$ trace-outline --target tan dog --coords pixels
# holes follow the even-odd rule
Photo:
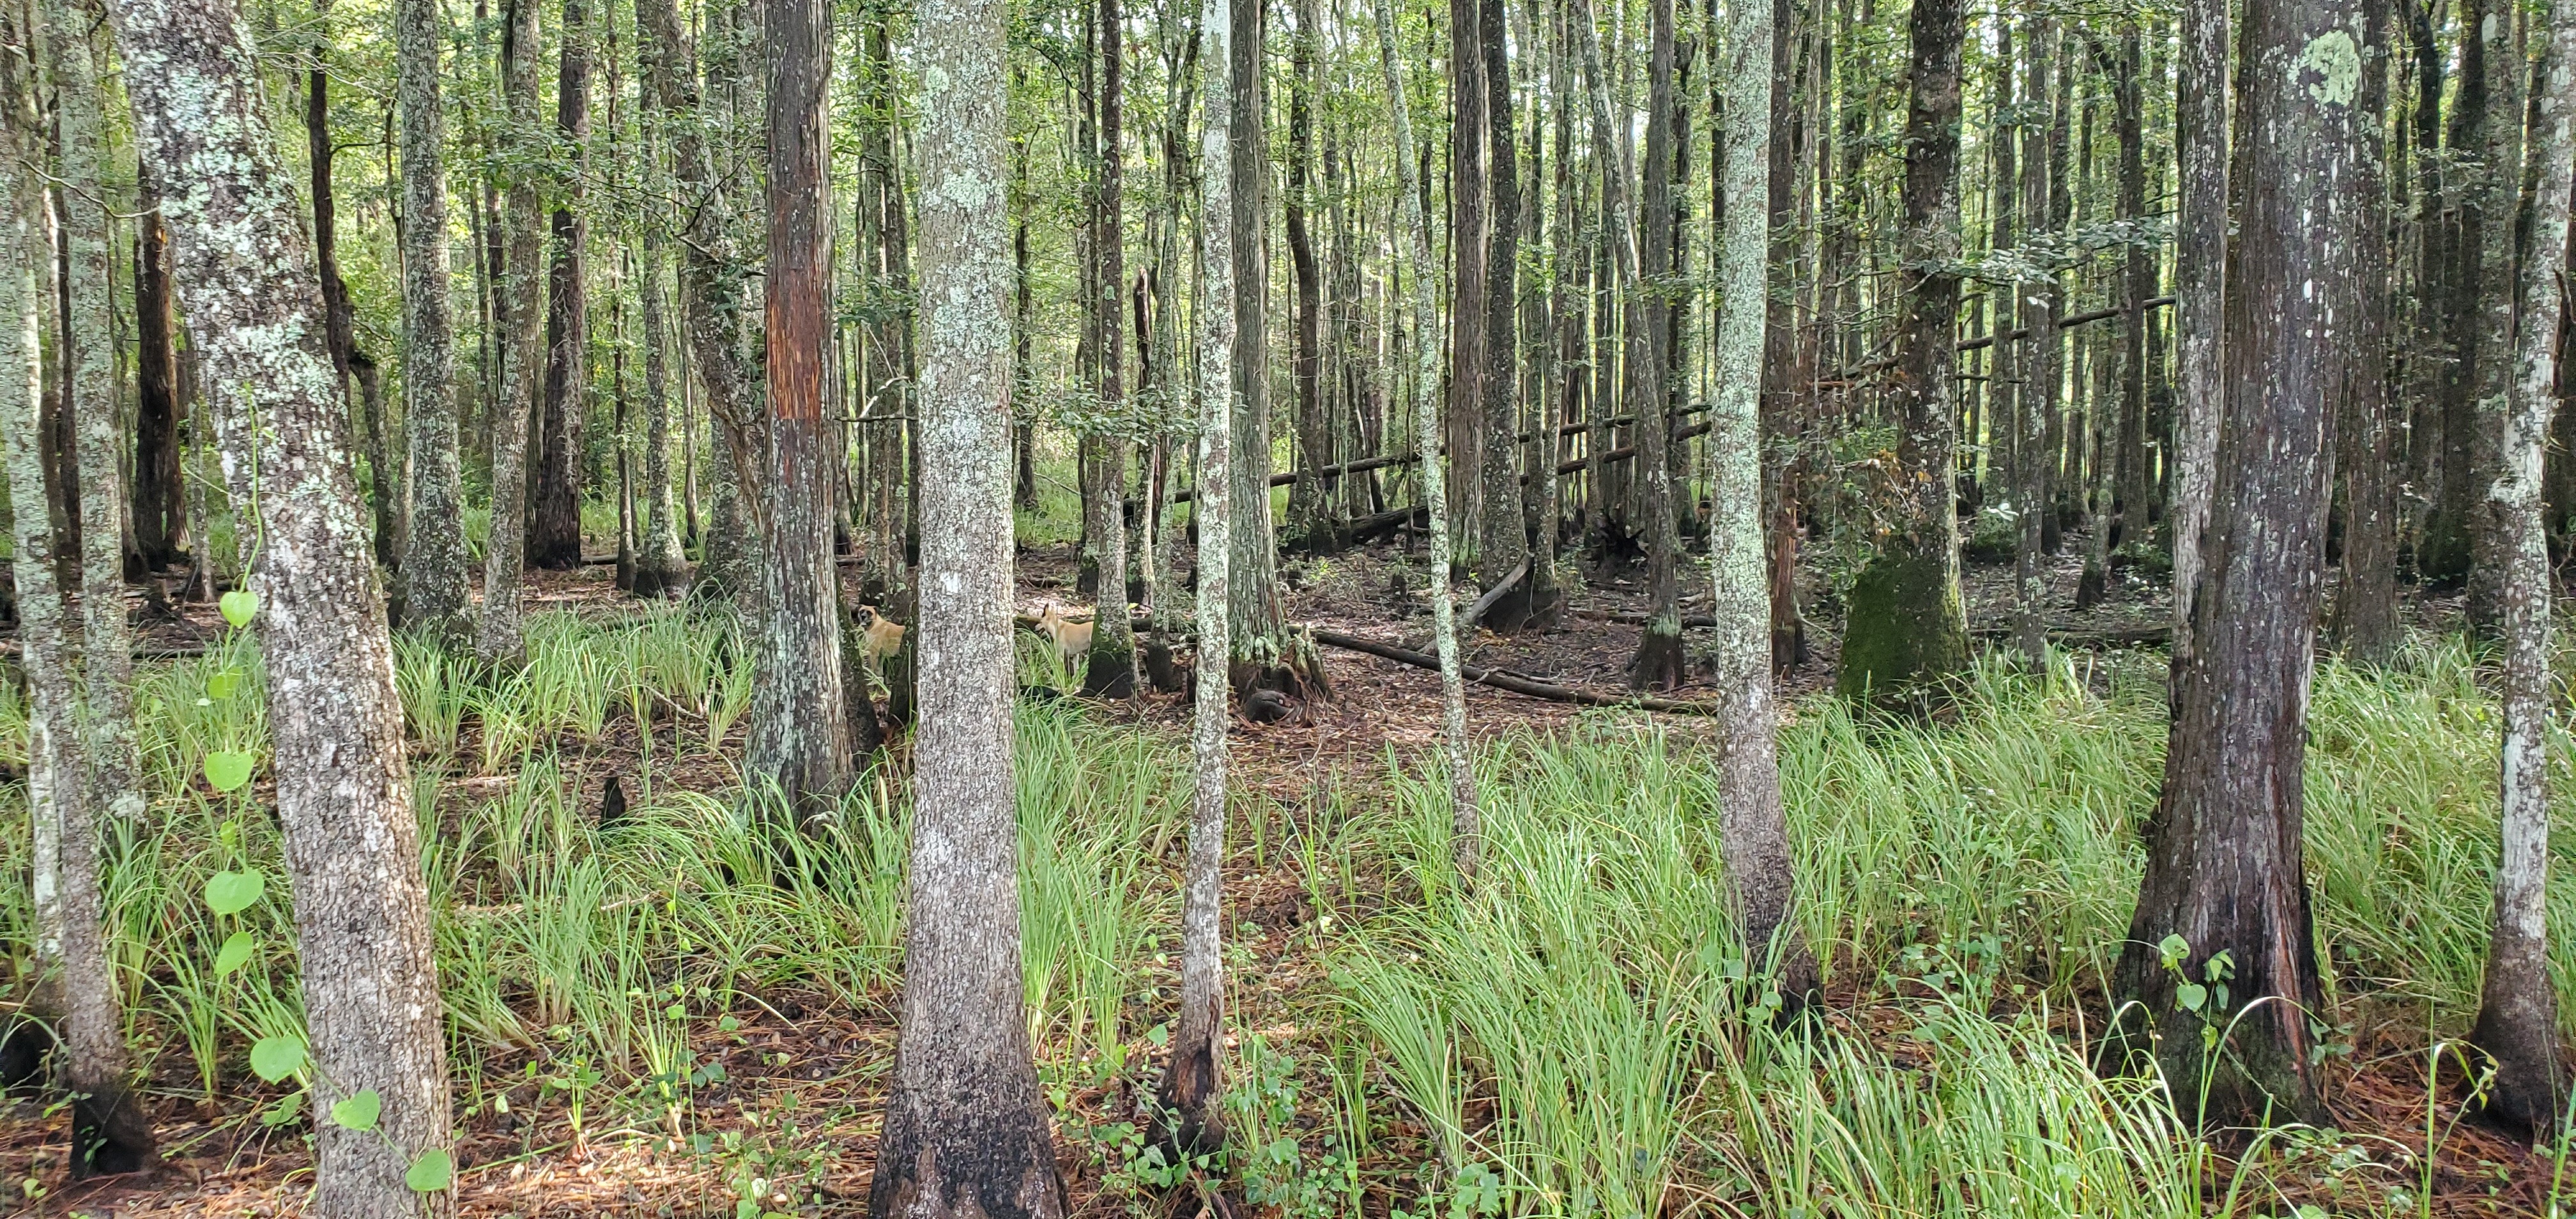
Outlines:
[[[861,649],[864,659],[872,665],[879,664],[900,649],[906,627],[879,614],[874,607],[862,605],[854,609],[853,618],[861,633]]]
[[[1043,607],[1037,625],[1038,632],[1048,637],[1055,645],[1061,662],[1068,670],[1086,656],[1091,647],[1095,626],[1094,618],[1078,619],[1066,616],[1054,602],[1048,602]]]

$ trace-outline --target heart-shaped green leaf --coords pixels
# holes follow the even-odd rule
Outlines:
[[[208,781],[217,791],[228,792],[238,789],[249,781],[254,767],[254,758],[246,752],[219,750],[210,752],[204,757],[203,770]]]
[[[2201,1010],[2207,999],[2207,989],[2200,984],[2186,983],[2177,988],[2177,1002],[2185,1010],[2197,1013]]]
[[[256,947],[256,939],[249,931],[236,931],[222,944],[215,961],[215,971],[219,977],[228,975],[244,967],[250,960]]]
[[[208,878],[205,889],[205,899],[211,910],[220,915],[235,915],[258,901],[264,891],[265,875],[257,871],[241,872],[224,871]]]
[[[260,1039],[253,1045],[250,1055],[250,1063],[254,1072],[270,1083],[280,1082],[302,1068],[306,1060],[306,1046],[300,1038],[289,1036],[275,1036]]]
[[[445,1148],[431,1148],[422,1152],[412,1163],[405,1175],[406,1185],[416,1192],[429,1193],[448,1189],[454,1181],[454,1164],[450,1154]]]
[[[219,601],[219,609],[225,620],[235,628],[241,628],[249,625],[258,608],[258,601],[255,594],[241,589],[223,594]]]
[[[364,1089],[334,1104],[330,1110],[332,1120],[342,1127],[357,1131],[373,1130],[383,1109],[381,1098],[374,1089]]]
[[[209,675],[206,684],[207,696],[215,700],[228,700],[238,692],[242,679],[242,673],[236,669],[225,669]]]

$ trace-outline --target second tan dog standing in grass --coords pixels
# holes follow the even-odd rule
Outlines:
[[[1036,629],[1054,643],[1061,664],[1069,671],[1089,653],[1094,635],[1095,617],[1076,618],[1065,615],[1057,604],[1048,601],[1042,608]]]

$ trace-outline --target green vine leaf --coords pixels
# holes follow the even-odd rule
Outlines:
[[[218,977],[227,976],[248,964],[256,948],[256,938],[249,931],[237,931],[228,937],[219,950],[214,965]]]
[[[220,871],[207,880],[204,896],[209,908],[218,915],[231,915],[239,913],[258,901],[264,892],[265,875],[255,870],[246,872]]]
[[[207,753],[202,768],[208,781],[218,792],[229,792],[240,788],[249,782],[256,762],[250,754],[236,751],[220,750]]]
[[[374,1089],[364,1089],[335,1103],[331,1108],[330,1115],[335,1124],[354,1131],[366,1131],[374,1129],[381,1114],[382,1102],[380,1095]]]
[[[247,627],[255,616],[258,606],[256,595],[243,589],[224,593],[219,600],[219,608],[222,615],[229,624],[237,629]]]
[[[450,1154],[445,1148],[431,1148],[424,1151],[413,1161],[405,1175],[405,1184],[415,1192],[428,1193],[437,1192],[450,1188],[454,1180],[454,1164]]]
[[[300,1038],[289,1036],[274,1036],[261,1039],[252,1046],[249,1065],[266,1082],[278,1083],[304,1067],[307,1055],[305,1044]]]

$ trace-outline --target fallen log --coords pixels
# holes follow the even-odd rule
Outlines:
[[[1623,708],[1675,714],[1712,715],[1720,711],[1716,704],[1638,695],[1613,695],[1545,682],[1508,672],[1461,664],[1461,676],[1469,682],[1539,699],[1608,708]],[[1437,672],[1441,666],[1436,658],[1413,650],[1315,627],[1311,632],[1315,642]]]

